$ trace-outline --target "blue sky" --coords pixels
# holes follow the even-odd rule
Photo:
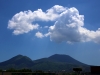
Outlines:
[[[64,54],[69,55],[78,60],[84,63],[92,65],[100,65],[100,28],[100,8],[99,10],[100,5],[100,1],[98,0],[72,0],[0,0],[0,47],[0,62],[4,61],[10,58],[19,54],[25,55],[29,57],[34,60],[50,56],[54,54]]]

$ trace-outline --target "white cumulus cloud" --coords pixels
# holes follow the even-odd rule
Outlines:
[[[43,38],[45,36],[40,32],[38,32],[34,35],[38,38]]]
[[[46,25],[45,24],[44,28],[49,28],[47,33],[45,34],[40,33],[42,32],[38,32],[34,35],[37,36],[39,38],[47,37],[50,36],[50,40],[57,42],[65,42],[69,43],[80,42],[85,42],[92,41],[96,43],[100,43],[100,28],[97,29],[99,30],[93,31],[95,30],[90,30],[84,27],[85,23],[84,25],[84,15],[80,15],[78,9],[77,9],[74,7],[69,8],[58,5],[56,5],[52,7],[51,8],[46,10],[45,12],[40,9],[39,9],[35,11],[27,10],[29,11],[22,11],[14,15],[10,21],[9,19],[8,25],[8,29],[10,29],[14,30],[13,33],[13,34],[17,35],[27,33],[30,31],[35,30],[33,29],[38,29],[40,25],[37,23],[35,22],[41,21],[45,22],[49,21],[53,21],[54,23],[55,24],[49,27]]]
[[[31,18],[32,18],[31,15],[32,17],[32,12],[30,11],[26,11],[18,13],[16,15],[15,14],[11,20],[9,20],[8,25],[8,29],[13,29],[14,31],[12,32],[16,35],[23,34],[23,33],[27,33],[32,30],[37,29],[38,29],[38,26],[40,25],[36,24],[32,24],[32,22],[33,22]]]
[[[84,27],[84,15],[80,15],[78,10],[74,7],[66,9],[66,11],[62,12],[60,15],[59,19],[57,20],[56,21],[54,25],[49,27],[50,39],[53,41],[57,42],[61,42],[65,41],[63,42],[69,42],[67,43],[71,42],[69,43],[78,42],[85,42],[92,41],[98,43],[100,43],[100,29],[99,29],[95,31],[89,30],[85,28]]]
[[[49,32],[45,34],[42,33],[38,31],[39,32],[36,32],[35,36],[38,38],[48,37],[50,34],[50,32]]]
[[[13,29],[14,31],[12,32],[16,35],[23,34],[23,33],[27,33],[32,30],[37,29],[38,29],[39,24],[38,26],[38,24],[34,24],[35,21],[54,21],[59,17],[59,13],[63,12],[63,11],[67,9],[62,6],[56,5],[51,8],[47,10],[45,11],[47,12],[43,12],[42,9],[38,9],[38,10],[32,12],[31,10],[26,11],[22,11],[14,15],[11,20],[9,20],[7,29],[8,28],[9,29]]]

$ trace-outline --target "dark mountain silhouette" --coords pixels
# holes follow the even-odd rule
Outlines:
[[[49,57],[47,58],[38,59],[38,60],[33,61],[36,65],[32,69],[34,69],[35,70],[36,67],[38,69],[39,68],[39,69],[43,70],[43,69],[46,70],[48,66],[49,69],[48,70],[51,69],[51,70],[67,70],[67,71],[72,71],[72,70],[74,67],[80,67],[83,68],[83,71],[91,71],[89,70],[90,68],[89,65],[85,64],[84,63],[80,62],[78,60],[76,60],[68,55],[56,54]],[[45,66],[46,66],[46,67]],[[35,68],[34,68],[35,67]],[[38,68],[37,67],[38,67]]]
[[[16,55],[18,56],[13,57],[10,59],[6,61],[0,63],[0,68],[4,69],[15,68],[17,69],[22,68],[27,68],[33,66],[34,63],[33,62],[29,57],[21,55]]]
[[[48,58],[58,62],[63,62],[72,64],[81,65],[87,65],[85,64],[84,64],[78,61],[71,57],[67,55],[62,55],[56,54],[51,56]]]
[[[78,61],[71,57],[67,55],[56,54],[51,56],[47,58],[45,58],[39,59],[34,61],[34,63],[38,63],[42,62],[40,63],[45,62],[55,62],[64,63],[68,63],[78,65],[87,65],[83,63]]]
[[[42,70],[49,71],[47,70],[58,71],[64,70],[69,71],[73,71],[71,70],[75,67],[79,67],[83,68],[84,71],[89,71],[89,65],[87,65],[78,61],[71,57],[67,55],[64,55],[56,54],[54,55],[53,55],[47,58],[44,58],[32,61],[29,57],[21,55],[18,55],[6,61],[0,63],[0,69],[6,69],[13,68],[17,69],[28,68],[34,70]]]

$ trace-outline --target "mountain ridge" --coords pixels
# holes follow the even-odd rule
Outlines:
[[[0,69],[6,69],[13,68],[17,69],[28,68],[34,70],[38,70],[36,69],[41,70],[45,70],[43,71],[48,70],[54,70],[52,71],[64,70],[65,69],[67,71],[72,71],[72,68],[75,67],[81,67],[85,70],[87,70],[89,66],[90,65],[83,64],[85,63],[80,62],[77,60],[73,58],[68,55],[56,54],[55,54],[51,56],[46,58],[36,59],[38,60],[33,60],[26,56],[20,55],[15,56],[11,58],[10,59],[0,63]]]
[[[45,58],[40,58],[40,59],[32,60],[36,62],[36,61],[42,61],[45,60],[45,61],[49,60],[50,61],[50,60],[55,62],[67,62],[67,63],[72,63],[73,64],[73,62],[77,64],[80,64],[81,65],[81,64],[88,65],[77,60],[70,56],[69,55],[65,55],[65,54],[55,54]],[[65,57],[64,59],[63,57]],[[71,60],[70,59],[71,59]],[[70,60],[70,61],[69,60]],[[74,61],[73,61],[74,60]]]

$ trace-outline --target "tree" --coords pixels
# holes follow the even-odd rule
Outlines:
[[[82,68],[73,68],[73,71],[77,72],[79,75],[82,70]]]
[[[32,70],[30,69],[24,69],[26,68],[18,70],[20,72],[32,72]]]
[[[0,72],[2,72],[2,69],[0,69]]]
[[[9,68],[11,69],[7,69],[6,72],[15,72],[18,71],[13,68]]]

